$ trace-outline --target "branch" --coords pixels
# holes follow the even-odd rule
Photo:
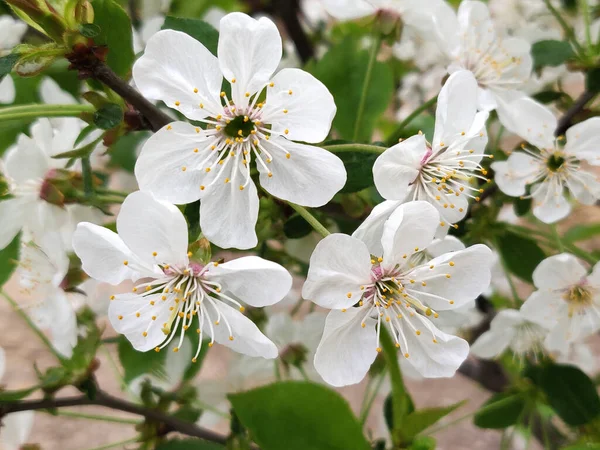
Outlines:
[[[586,89],[570,108],[565,113],[561,118],[555,131],[555,136],[560,136],[564,134],[571,125],[572,121],[577,114],[582,111],[586,104],[590,101],[595,97],[596,93]]]
[[[93,400],[84,395],[80,396],[54,399],[50,398],[39,400],[27,400],[11,403],[7,403],[0,405],[0,419],[8,414],[22,411],[50,409],[66,407],[94,405],[101,406],[142,416],[146,419],[152,421],[166,425],[167,431],[175,431],[190,436],[221,444],[226,444],[227,438],[210,430],[198,427],[193,423],[184,421],[158,410],[148,408],[117,398],[99,389],[98,390]]]
[[[274,9],[276,14],[278,15],[285,25],[287,33],[294,43],[298,54],[302,62],[306,63],[315,56],[313,46],[309,38],[304,31],[300,22],[298,15],[300,8],[300,4],[298,0],[274,0]]]

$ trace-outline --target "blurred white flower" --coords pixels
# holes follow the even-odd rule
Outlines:
[[[381,241],[383,253],[372,258],[366,244],[356,238],[341,234],[333,234],[320,241],[312,256],[307,279],[303,289],[303,297],[332,310],[327,317],[324,333],[315,357],[315,368],[327,383],[340,386],[361,382],[379,351],[379,335],[382,327],[388,328],[401,354],[423,377],[451,377],[468,354],[468,344],[464,340],[440,331],[433,323],[443,311],[457,308],[474,299],[490,284],[491,251],[485,245],[476,245],[466,249],[443,254],[421,265],[413,266],[410,262],[416,254],[432,244],[439,222],[439,213],[430,203],[415,201],[399,206],[386,222]]]
[[[0,18],[0,58],[10,53],[15,46],[20,43],[20,41],[27,29],[27,25],[20,21],[14,19],[8,15],[2,15]],[[0,80],[0,103],[13,103],[16,94],[14,82],[9,73]]]
[[[209,346],[216,342],[248,355],[274,358],[278,355],[275,345],[263,335],[253,322],[241,313],[245,309],[237,299],[256,307],[271,305],[281,300],[290,291],[292,279],[288,272],[278,264],[253,256],[243,257],[224,264],[212,263],[206,265],[189,260],[187,223],[182,213],[175,206],[155,199],[149,194],[138,191],[126,197],[117,219],[117,234],[105,228],[85,222],[78,225],[73,240],[73,246],[82,263],[83,270],[94,279],[115,285],[125,280],[145,280],[135,286],[132,293],[112,295],[109,310],[109,318],[115,330],[125,335],[138,351],[158,350],[164,348],[179,334],[176,352],[183,343],[186,331],[191,327],[201,336],[193,360],[198,357],[205,333],[211,338]]]

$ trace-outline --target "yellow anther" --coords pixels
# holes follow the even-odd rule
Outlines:
[[[245,311],[245,307],[244,306],[240,306],[239,310],[241,311],[239,312],[244,312]]]
[[[113,295],[111,295],[110,298],[111,301],[115,299],[115,296]]]
[[[157,352],[160,352],[160,348],[159,347],[155,347],[154,351],[155,349],[155,352],[159,353]]]
[[[204,107],[203,103],[200,103],[199,106],[202,110]]]
[[[236,78],[232,78],[231,83],[236,83]]]
[[[417,252],[419,251],[419,247],[415,247],[414,251]]]
[[[169,124],[166,129],[169,130],[173,129],[172,128],[171,124],[170,126]]]
[[[361,327],[364,328],[366,327],[366,323],[362,322],[364,323],[361,323]]]
[[[288,92],[289,95],[292,95],[293,93],[292,89],[291,91],[290,89]]]
[[[122,314],[121,316],[120,314],[118,317],[118,320],[122,320],[123,318]]]
[[[451,278],[451,275],[450,274],[446,274],[446,278],[449,278],[447,279]]]
[[[416,334],[417,336],[421,335],[421,331],[417,330],[416,329]]]
[[[186,166],[184,166],[180,169],[184,172],[187,170]]]
[[[205,186],[203,185],[201,185],[200,188],[200,190],[205,190]]]
[[[289,159],[291,158],[291,154],[290,153],[286,153],[286,158]]]
[[[228,179],[227,177],[224,182],[225,182],[225,184],[229,183],[230,181],[229,177]]]
[[[450,300],[449,302],[450,304],[454,304],[455,303],[454,300]]]
[[[283,111],[284,114],[287,114],[288,112],[287,108],[286,110],[285,108]]]
[[[176,101],[175,104],[175,106],[180,106],[180,102],[178,101]]]
[[[405,353],[404,356],[405,358],[409,358],[409,353]]]
[[[148,333],[145,331],[142,333],[143,338],[144,337],[146,337]]]
[[[123,263],[126,267],[129,263],[126,259]]]
[[[207,173],[211,171],[211,168],[209,167],[205,169],[206,174]]]
[[[208,345],[209,348],[212,348],[214,344],[212,343],[214,342],[209,342]]]
[[[194,88],[193,91],[194,93],[198,93],[198,89],[196,88]]]
[[[376,350],[379,354],[380,353],[382,352],[382,348],[381,347],[377,347]]]
[[[179,351],[179,347],[175,347],[173,350],[174,353],[175,351],[175,353]]]
[[[289,129],[285,129],[284,132],[286,135],[289,134]]]
[[[246,92],[245,95],[245,97],[250,97],[250,93],[248,92]]]
[[[350,292],[347,293],[347,298],[351,298],[352,297],[352,293]]]
[[[274,82],[272,82],[270,83],[269,84],[270,87],[274,87]]]
[[[226,93],[222,91],[220,94],[221,97],[225,97]]]
[[[453,267],[455,264],[452,260],[451,262],[450,260],[449,265]]]

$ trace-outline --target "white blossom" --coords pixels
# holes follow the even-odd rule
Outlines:
[[[2,15],[0,18],[0,57],[6,56],[8,54],[12,51],[13,47],[20,43],[21,39],[27,30],[27,25],[20,21],[14,19],[8,15]],[[12,103],[15,99],[16,92],[14,82],[9,73],[0,80],[0,104],[5,103]]]

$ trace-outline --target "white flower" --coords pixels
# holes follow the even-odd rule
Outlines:
[[[385,224],[382,239],[383,253],[372,257],[365,243],[356,238],[341,234],[332,234],[319,243],[311,259],[307,280],[303,289],[303,297],[332,310],[327,317],[324,333],[315,357],[315,368],[326,382],[335,386],[354,384],[362,380],[379,351],[379,335],[382,327],[388,328],[403,357],[424,377],[451,377],[468,354],[468,344],[464,340],[440,331],[432,322],[447,310],[457,308],[477,297],[489,285],[490,277],[491,251],[485,245],[476,245],[464,250],[443,254],[422,265],[413,266],[409,263],[415,254],[425,249],[433,242],[439,221],[439,213],[428,202],[416,201],[398,207]]]
[[[478,108],[489,111],[496,109],[501,123],[512,131],[514,127],[513,111],[510,107],[510,101],[526,95],[519,90],[529,78],[532,70],[531,46],[527,41],[514,37],[504,37],[498,34],[495,25],[491,19],[488,8],[483,2],[464,0],[460,5],[457,14],[449,13],[447,8],[439,9],[434,16],[435,27],[440,45],[452,62],[448,68],[449,74],[459,70],[470,70],[476,78],[479,86],[478,97]]]
[[[34,411],[23,411],[6,415],[2,419],[2,428],[0,434],[0,447],[4,450],[20,450],[26,442],[31,432],[34,416]],[[0,347],[0,382],[5,372],[6,362],[5,351]]]
[[[467,71],[460,71],[451,75],[439,94],[433,143],[428,143],[422,134],[411,137],[390,148],[378,157],[373,167],[375,185],[380,194],[389,201],[378,205],[356,233],[364,233],[381,229],[384,222],[398,204],[408,201],[421,200],[429,202],[437,208],[441,217],[440,225],[443,232],[447,231],[449,226],[459,221],[466,215],[468,207],[468,198],[478,199],[481,189],[473,186],[470,182],[475,178],[486,180],[487,172],[480,164],[487,142],[485,123],[489,113],[476,111],[476,98],[477,84],[472,74]],[[372,240],[368,239],[370,248]]]
[[[255,159],[262,187],[272,195],[301,205],[315,207],[325,205],[345,183],[347,174],[339,157],[321,148],[292,142],[296,140],[311,143],[319,142],[326,138],[336,111],[333,98],[325,86],[311,75],[299,69],[284,69],[272,77],[281,59],[282,41],[276,26],[267,18],[256,20],[240,13],[231,13],[222,19],[217,59],[200,43],[186,34],[165,29],[150,39],[144,55],[134,64],[133,73],[135,83],[147,98],[163,101],[191,119],[206,123],[206,130],[185,122],[175,122],[161,129],[146,142],[136,165],[135,172],[141,189],[151,192],[158,198],[178,204],[189,203],[201,199],[200,225],[207,238],[221,247],[252,248],[258,243],[254,228],[258,217],[259,201],[256,188],[251,176],[251,161]],[[231,99],[221,88],[223,77],[231,86]]]
[[[589,276],[588,271],[575,256],[566,253],[562,253],[545,259],[538,265],[533,274],[533,282],[537,289],[527,300],[521,308],[523,316],[531,321],[551,329],[545,341],[545,346],[550,350],[564,351],[570,342],[574,342],[592,334],[600,329],[600,264],[596,264]]]
[[[494,358],[499,356],[508,349],[518,356],[524,357],[531,353],[535,358],[538,352],[544,351],[543,344],[549,330],[537,323],[529,321],[519,310],[510,309],[506,309],[501,311],[495,316],[490,325],[490,329],[481,335],[471,346],[471,352],[475,355],[482,358]]]
[[[525,196],[527,184],[531,186],[529,197],[533,198],[533,214],[544,223],[552,223],[567,217],[572,209],[565,195],[566,189],[581,203],[589,205],[594,204],[600,197],[600,178],[582,167],[583,160],[591,165],[600,165],[600,151],[597,144],[600,137],[600,118],[591,118],[568,129],[566,133],[567,142],[562,148],[553,133],[557,126],[556,119],[550,110],[535,101],[525,98],[512,103],[519,108],[519,126],[516,132],[531,144],[539,148],[539,152],[522,145],[523,151],[513,152],[507,161],[495,162],[491,166],[495,173],[495,180],[499,188],[506,194],[512,196]]]
[[[2,15],[0,18],[0,58],[10,53],[13,47],[20,43],[21,39],[27,30],[27,25],[20,21],[15,20],[8,15]],[[0,80],[0,103],[11,103],[14,101],[16,92],[14,82],[9,73]]]
[[[72,141],[70,136],[55,132],[47,119],[39,119],[31,128],[31,138],[25,135],[20,135],[16,146],[9,149],[4,161],[5,174],[9,179],[10,184],[9,191],[12,197],[0,203],[0,217],[2,217],[2,227],[0,227],[0,249],[7,246],[23,227],[28,228],[36,238],[48,231],[57,231],[66,219],[65,209],[44,200],[45,190],[48,186],[45,180],[52,175],[54,169],[64,166],[64,160],[51,159],[51,155],[61,151],[72,149]]]
[[[53,347],[61,354],[67,358],[71,357],[73,348],[77,343],[77,321],[75,311],[69,300],[67,294],[63,289],[63,284],[69,268],[69,259],[63,247],[60,235],[56,233],[47,233],[37,243],[27,242],[22,245],[18,270],[21,293],[30,297],[32,303],[26,308],[39,327],[50,330]]]
[[[200,334],[200,341],[194,359],[199,354],[203,336],[207,335],[211,338],[210,347],[215,341],[250,356],[277,357],[276,346],[260,332],[256,325],[241,313],[245,309],[238,300],[257,307],[271,305],[282,299],[290,289],[293,279],[282,266],[254,256],[243,257],[224,264],[212,263],[206,265],[189,260],[187,224],[181,212],[172,205],[155,199],[149,194],[138,191],[128,196],[124,202],[117,220],[118,235],[108,229],[88,223],[79,223],[73,239],[73,246],[82,263],[83,270],[96,280],[116,285],[125,280],[142,281],[135,286],[132,293],[111,295],[109,319],[116,331],[124,334],[138,351],[159,350],[167,346],[174,338],[178,337],[177,349],[181,348],[187,329]]]

